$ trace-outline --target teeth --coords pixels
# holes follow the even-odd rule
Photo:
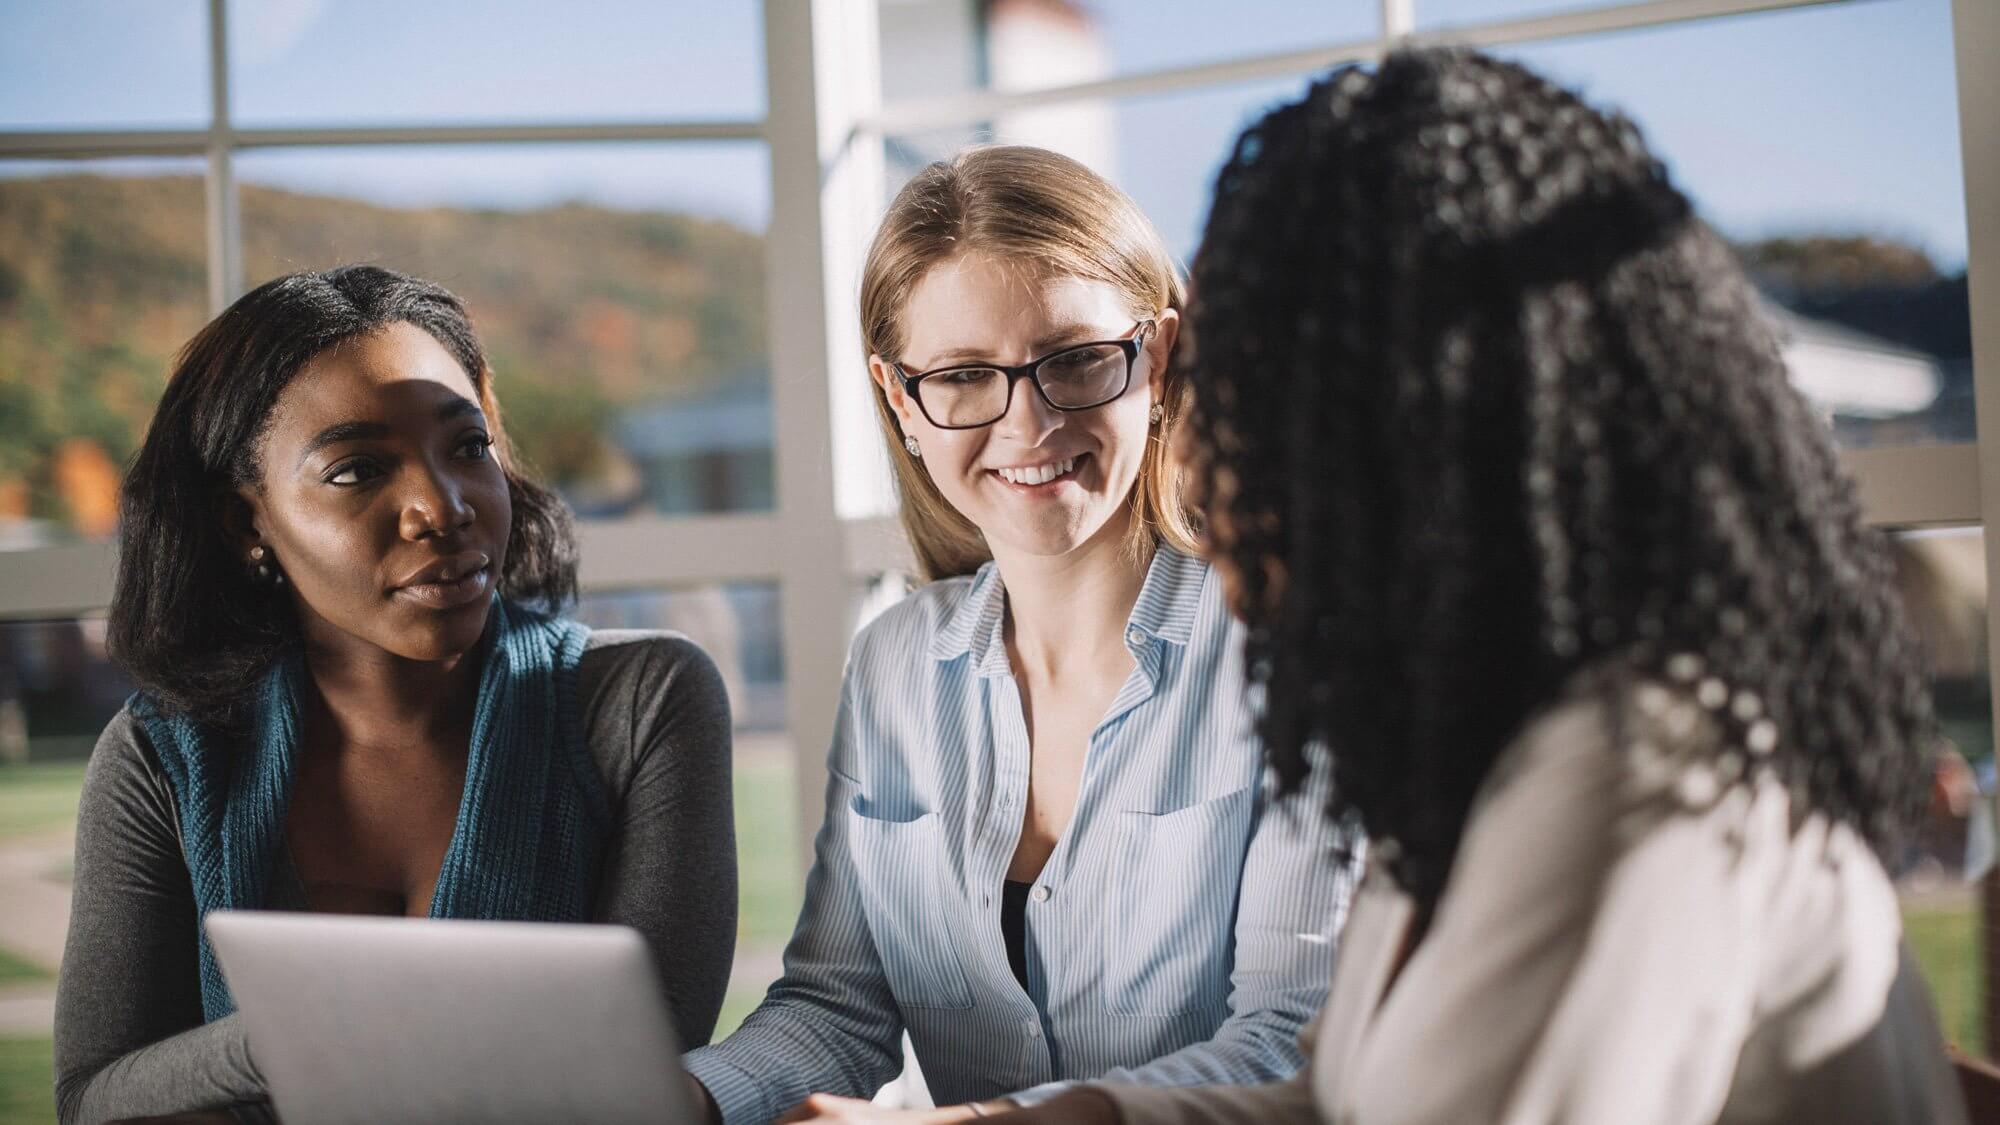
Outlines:
[[[1073,470],[1077,459],[1073,457],[1063,461],[1041,466],[1015,469],[1005,468],[997,470],[1002,477],[1010,482],[1025,485],[1037,485],[1049,482]]]

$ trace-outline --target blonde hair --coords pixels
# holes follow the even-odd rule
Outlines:
[[[866,258],[860,292],[861,331],[867,353],[897,362],[908,339],[902,315],[917,284],[937,265],[969,252],[1028,267],[1047,277],[1074,277],[1111,284],[1125,296],[1136,320],[1185,306],[1185,286],[1156,229],[1127,195],[1074,159],[1029,146],[980,146],[927,166],[902,188],[887,211]],[[921,464],[905,451],[898,422],[882,387],[875,386],[875,404],[897,482],[903,526],[924,582],[971,573],[993,556],[981,532],[947,501]],[[1170,358],[1162,380],[1163,421],[1152,432],[1131,497],[1132,529],[1126,547],[1134,559],[1147,559],[1162,541],[1192,553],[1195,528],[1169,448],[1170,428],[1182,418],[1191,395],[1186,378]]]

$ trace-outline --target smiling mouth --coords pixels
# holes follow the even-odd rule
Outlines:
[[[1066,480],[1073,479],[1077,470],[1089,455],[1080,454],[1064,460],[1034,467],[997,469],[990,471],[1005,482],[1018,488],[1029,489],[1038,489]]]

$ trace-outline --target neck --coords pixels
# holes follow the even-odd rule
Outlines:
[[[348,637],[342,642],[318,643],[309,634],[305,653],[309,687],[302,705],[328,722],[325,731],[344,748],[406,748],[415,743],[443,741],[456,746],[469,737],[476,701],[481,663],[477,650],[442,661],[410,660]]]
[[[1149,559],[1132,560],[1125,551],[1130,515],[1111,522],[1074,550],[1060,556],[1034,556],[994,547],[994,557],[1007,593],[1007,640],[1019,672],[1038,678],[1058,675],[1067,666],[1093,661],[1114,650],[1124,651],[1123,631],[1142,588]]]

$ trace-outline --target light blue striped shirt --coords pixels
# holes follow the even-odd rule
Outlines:
[[[1031,744],[1003,637],[1005,594],[996,567],[922,588],[862,630],[850,654],[831,754],[825,816],[799,922],[785,955],[785,973],[735,1035],[684,1057],[731,1124],[768,1121],[816,1091],[868,1098],[899,1072],[905,1028],[939,1105],[1010,1095],[1034,1103],[1071,1081],[1100,1078],[1163,1085],[1264,1082],[1288,1076],[1302,1064],[1295,1038],[1325,998],[1337,936],[1359,875],[1360,841],[1329,827],[1316,801],[1271,802],[1244,692],[1240,628],[1227,613],[1217,579],[1204,562],[1162,547],[1152,562],[1125,632],[1136,666],[1091,737],[1073,818],[1033,888],[1026,910],[1028,989],[1011,972],[999,922],[1003,880],[1023,826]]]

